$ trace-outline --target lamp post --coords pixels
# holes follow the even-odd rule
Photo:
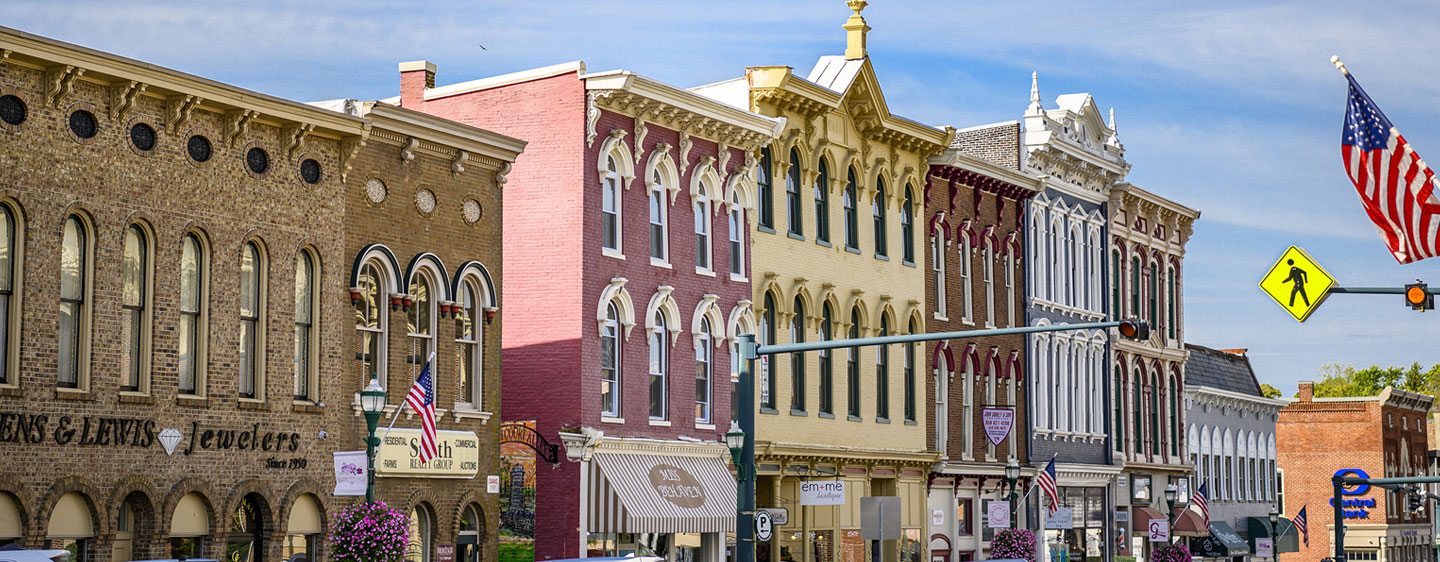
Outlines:
[[[1183,511],[1186,507],[1188,503],[1188,498],[1179,497],[1177,486],[1173,483],[1169,483],[1164,492],[1165,499],[1172,518],[1170,526],[1170,545],[1176,541],[1176,533],[1174,527]]]
[[[1277,562],[1279,557],[1279,548],[1280,530],[1278,525],[1280,517],[1278,510],[1273,505],[1268,515],[1271,526],[1272,538],[1272,557]]]
[[[1015,458],[1011,458],[1005,468],[1005,477],[1009,485],[1009,492],[1007,499],[1010,504],[1010,528],[1015,529],[1018,523],[1017,518],[1017,492],[1016,487],[1020,476],[1021,468],[1018,462]]]
[[[376,435],[377,426],[386,406],[386,393],[380,386],[376,378],[372,377],[371,381],[360,393],[362,410],[366,419],[368,434],[366,439],[367,449],[367,476],[366,503],[374,503],[375,463],[375,457],[379,441]]]
[[[733,463],[737,471],[737,481],[743,481],[745,478],[745,467],[741,459],[744,444],[745,434],[736,421],[732,420],[731,426],[725,436],[725,441],[730,452]]]

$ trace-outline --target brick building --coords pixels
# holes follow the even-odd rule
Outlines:
[[[1376,397],[1315,398],[1313,382],[1300,382],[1298,398],[1280,410],[1276,427],[1277,462],[1283,475],[1283,509],[1287,519],[1306,507],[1310,541],[1285,559],[1314,562],[1333,556],[1332,476],[1340,472],[1372,477],[1422,476],[1428,471],[1428,446],[1425,420],[1434,398],[1387,387]],[[1344,492],[1345,554],[1349,561],[1414,562],[1435,560],[1430,511],[1414,513],[1407,510],[1405,495],[1371,486],[1348,487]]]
[[[411,561],[430,561],[444,542],[463,560],[494,559],[495,502],[474,478],[494,472],[498,399],[498,345],[452,333],[436,312],[457,310],[456,322],[477,321],[497,304],[499,274],[484,271],[499,261],[498,177],[524,143],[419,113],[352,102],[348,113],[287,101],[163,68],[11,30],[0,30],[0,173],[4,348],[0,383],[0,542],[70,549],[76,561],[238,556],[253,561],[325,558],[324,531],[330,516],[354,498],[334,498],[333,453],[355,449],[365,430],[356,395],[366,380],[356,358],[378,362],[380,376],[405,370],[402,356],[384,350],[405,348],[408,335],[437,340],[448,361],[436,366],[441,430],[470,429],[468,485],[439,489],[403,470],[404,446],[382,446],[382,459],[395,457],[397,470],[380,469],[379,498],[413,513]],[[354,318],[363,309],[389,341],[367,352]],[[404,323],[406,307],[431,313],[429,325],[387,335],[388,315]],[[474,363],[473,401],[458,398],[456,368]],[[390,388],[392,410],[400,404],[414,374],[406,373]],[[397,280],[425,277],[420,290],[399,291]],[[372,257],[383,274],[362,282]],[[384,205],[386,194],[400,194],[406,203]],[[407,295],[387,312],[386,297]],[[413,260],[400,271],[395,252]],[[480,204],[496,209],[481,220]]]
[[[502,305],[502,187],[524,141],[382,102],[339,100],[316,105],[364,118],[369,132],[363,143],[346,145],[343,237],[345,258],[334,262],[347,273],[349,323],[343,335],[344,349],[354,351],[333,369],[348,420],[341,443],[359,443],[367,431],[357,395],[373,377],[386,392],[388,405],[382,423],[383,442],[377,452],[375,497],[410,516],[409,562],[495,560],[499,523],[498,495],[486,491],[487,477],[498,476]],[[434,389],[437,458],[420,464],[421,422],[405,398],[427,360]]]
[[[1018,125],[1010,128],[990,128],[987,135],[968,134],[961,145],[978,150],[951,149],[931,159],[923,199],[928,236],[923,263],[927,269],[925,322],[928,333],[1016,327],[1024,323],[1023,204],[1039,190],[1042,180],[1018,171]],[[1023,492],[1033,471],[1025,454],[1024,335],[1011,335],[928,343],[924,357],[929,361],[925,404],[934,408],[926,434],[941,458],[931,470],[929,492],[930,521],[927,537],[931,559],[959,562],[989,558],[986,551],[994,530],[984,522],[985,502],[1005,498],[1005,466],[1012,461],[1026,468],[1017,489]],[[1000,445],[990,444],[982,420],[986,408],[1011,410],[1013,429]]]
[[[349,447],[347,402],[353,390],[340,377],[348,312],[344,294],[347,257],[339,236],[344,220],[343,148],[364,136],[364,121],[102,52],[0,28],[0,278],[0,326],[4,326],[0,385],[0,542],[72,550],[72,560],[100,562],[177,557],[222,557],[229,549],[266,561],[323,556],[323,524],[339,503],[331,496],[331,452]]]
[[[773,137],[778,122],[627,71],[587,72],[582,61],[434,88],[434,66],[421,62],[401,65],[401,106],[527,138],[531,143],[510,174],[504,197],[508,329],[504,341],[506,420],[532,420],[542,436],[564,435],[570,459],[536,471],[536,559],[653,551],[708,561],[723,558],[724,532],[734,531],[736,490],[722,438],[731,422],[731,354],[726,352],[736,335],[755,331],[750,305],[749,224],[754,204],[751,181],[754,159],[746,156]],[[676,496],[675,482],[694,494]]]
[[[761,344],[923,333],[925,304],[921,214],[927,159],[943,150],[951,132],[891,114],[866,47],[865,1],[847,2],[854,12],[843,26],[848,36],[844,55],[822,56],[806,75],[786,66],[748,67],[743,77],[695,89],[728,104],[787,120],[780,138],[761,149],[757,178],[759,205],[753,246],[754,296]],[[789,510],[788,523],[777,525],[774,541],[757,547],[757,560],[858,561],[868,556],[860,534],[860,497],[899,496],[902,506],[902,540],[883,544],[884,561],[921,559],[925,556],[926,477],[936,458],[925,440],[930,413],[923,403],[923,345],[911,344],[778,356],[759,364],[756,376],[756,500],[759,507]],[[802,482],[813,479],[844,481],[845,493],[842,504],[800,504]]]

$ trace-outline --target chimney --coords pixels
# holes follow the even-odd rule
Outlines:
[[[848,0],[847,4],[854,12],[842,27],[847,31],[847,45],[844,56],[848,60],[864,59],[867,55],[866,42],[866,33],[871,29],[860,14],[869,2],[865,0]]]
[[[412,61],[399,63],[399,69],[401,78],[400,95],[402,107],[419,110],[424,102],[424,90],[434,87],[434,78],[436,71],[436,65],[428,61]]]
[[[1308,402],[1312,401],[1314,393],[1314,383],[1310,381],[1301,381],[1298,385],[1298,400],[1302,402]]]

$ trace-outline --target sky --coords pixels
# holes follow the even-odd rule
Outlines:
[[[1315,380],[1326,363],[1397,365],[1440,363],[1440,311],[1413,312],[1398,295],[1334,295],[1301,325],[1256,288],[1261,277],[1290,244],[1302,247],[1344,286],[1397,286],[1423,278],[1440,285],[1440,258],[1399,266],[1365,216],[1340,160],[1339,140],[1347,83],[1328,60],[1337,54],[1421,156],[1440,154],[1440,48],[1432,28],[1440,18],[1440,4],[1404,1],[1358,4],[1335,2],[977,2],[965,0],[873,0],[867,10],[869,52],[891,112],[933,125],[962,127],[1019,119],[1028,104],[1031,71],[1038,72],[1042,100],[1051,109],[1058,94],[1089,92],[1103,111],[1114,108],[1120,140],[1132,165],[1129,182],[1202,212],[1187,249],[1184,276],[1186,341],[1213,348],[1246,348],[1258,378],[1292,395],[1298,380]],[[7,0],[4,25],[291,99],[384,98],[398,93],[397,62],[425,59],[438,64],[438,86],[572,60],[585,60],[590,71],[625,68],[684,88],[741,76],[746,66],[789,65],[806,74],[819,56],[844,53],[847,8],[841,0],[581,0],[442,2],[251,0],[244,2]]]

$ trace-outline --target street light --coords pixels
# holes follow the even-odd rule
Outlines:
[[[374,503],[375,462],[374,461],[379,441],[376,435],[377,426],[386,406],[386,392],[379,386],[377,378],[372,377],[371,382],[360,392],[361,406],[367,423],[368,435],[366,439],[367,449],[367,476],[366,503]]]
[[[1278,562],[1279,552],[1279,539],[1280,532],[1279,523],[1280,515],[1277,509],[1273,505],[1268,515],[1271,526],[1271,531],[1273,539],[1272,544],[1272,556],[1274,560]]]
[[[737,471],[737,480],[744,480],[745,468],[742,463],[740,458],[744,447],[745,434],[736,421],[733,420],[729,430],[725,435],[725,441],[732,457],[732,462],[735,466]]]
[[[1005,468],[1005,477],[1009,485],[1009,495],[1006,497],[1010,504],[1010,526],[1013,530],[1017,525],[1017,507],[1015,503],[1017,498],[1016,486],[1020,476],[1021,468],[1016,459],[1012,457],[1007,464]]]

